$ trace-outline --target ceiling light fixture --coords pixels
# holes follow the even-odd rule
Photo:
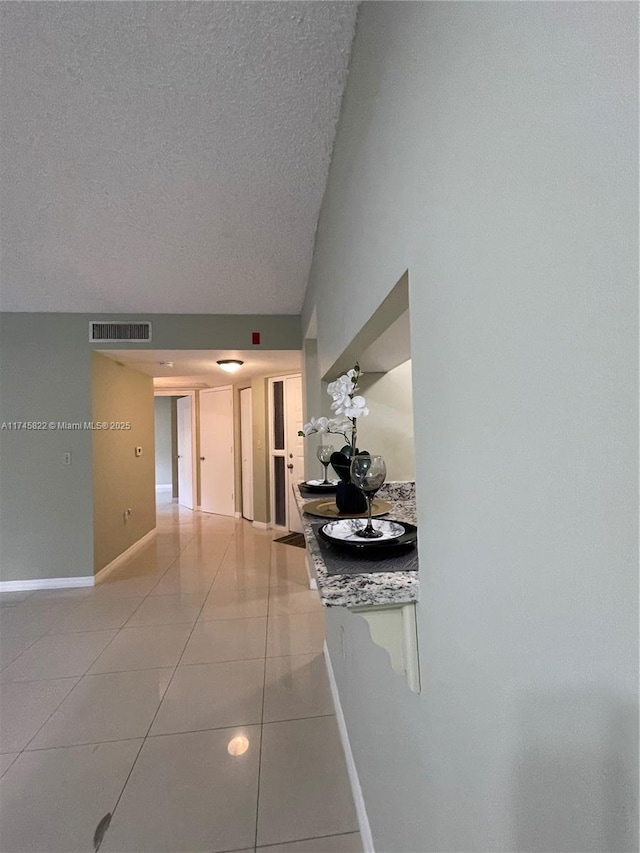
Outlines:
[[[172,361],[162,361],[161,363],[160,361],[160,366],[168,367],[172,368],[174,366],[174,362]]]
[[[221,369],[227,372],[232,373],[238,371],[244,362],[238,359],[224,359],[216,361]]]

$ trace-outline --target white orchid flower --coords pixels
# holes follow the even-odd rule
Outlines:
[[[335,397],[331,405],[331,409],[339,414],[340,414],[345,407],[349,405],[351,399],[348,394],[344,394],[339,397]]]
[[[337,414],[342,414],[349,418],[356,418],[368,415],[369,411],[368,407],[366,405],[364,397],[360,396],[356,396],[338,405],[335,410]]]
[[[330,433],[343,434],[348,443],[355,445],[357,433],[356,419],[370,414],[363,396],[356,395],[359,377],[362,375],[358,364],[333,382],[328,384],[327,391],[332,398],[331,409],[337,416],[333,418],[311,418],[310,422],[304,426],[299,435],[307,436],[316,433]]]
[[[327,386],[327,391],[334,400],[339,399],[350,393],[353,389],[353,384],[349,378],[345,374]]]
[[[329,420],[325,417],[316,418],[312,417],[309,423],[305,424],[302,429],[302,433],[306,437],[312,434],[319,433],[325,433],[329,431],[328,426]]]

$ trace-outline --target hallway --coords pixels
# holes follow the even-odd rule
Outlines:
[[[355,853],[362,848],[322,653],[325,620],[316,593],[309,590],[302,549],[272,542],[274,533],[254,529],[249,522],[191,512],[163,498],[158,506],[158,535],[103,583],[91,589],[4,593],[0,600],[0,852],[91,853],[97,826],[106,815],[113,813],[100,846],[101,853],[207,853],[264,849],[274,853]]]

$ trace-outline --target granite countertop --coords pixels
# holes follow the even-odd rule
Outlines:
[[[342,575],[328,574],[323,556],[311,524],[322,520],[317,517],[306,515],[303,511],[304,504],[317,497],[302,497],[298,488],[294,485],[294,491],[302,523],[308,551],[313,561],[320,595],[323,605],[328,607],[339,606],[349,607],[402,604],[416,602],[419,596],[419,573],[415,571],[399,571]],[[377,496],[392,503],[392,508],[387,517],[415,524],[417,520],[415,497],[415,482],[390,482],[381,488]]]

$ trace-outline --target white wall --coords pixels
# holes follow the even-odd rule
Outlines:
[[[370,643],[361,616],[329,610],[328,640],[378,853],[466,851],[637,851],[638,524],[637,453],[638,108],[637,5],[626,3],[363,3],[357,33],[303,315],[303,328],[316,310],[320,375],[325,374],[407,268],[409,272],[421,589],[418,611],[422,693],[415,697],[389,669],[384,653]],[[347,659],[340,654],[340,623],[346,632]]]
[[[370,414],[358,420],[358,446],[362,449],[366,449],[372,454],[380,454],[384,456],[387,468],[387,480],[392,481],[415,480],[413,409],[411,362],[410,360],[383,374],[364,374],[360,381],[360,392],[365,398]]]

